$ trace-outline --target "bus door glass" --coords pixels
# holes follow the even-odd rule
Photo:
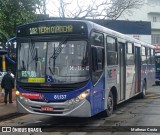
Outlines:
[[[126,51],[126,99],[128,99],[135,94],[135,61],[134,48],[134,44],[130,42],[127,42]]]
[[[140,52],[140,47],[135,47],[135,87],[136,93],[139,92],[140,92],[140,87],[141,83],[140,85],[141,79],[141,65]]]
[[[126,53],[125,52],[125,43],[123,43],[119,42],[118,52],[118,56],[119,60],[118,59],[119,63],[119,70],[120,76],[119,74],[120,78],[120,87],[119,98],[120,100],[124,100],[125,99],[126,85],[126,64],[125,60],[126,62],[125,57]]]

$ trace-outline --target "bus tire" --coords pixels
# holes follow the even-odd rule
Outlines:
[[[112,115],[114,106],[114,100],[113,95],[111,90],[109,93],[109,95],[107,101],[107,109],[105,111],[105,116],[108,117]]]
[[[138,96],[139,99],[143,99],[145,97],[146,93],[146,91],[147,87],[145,81],[143,84],[142,91]]]

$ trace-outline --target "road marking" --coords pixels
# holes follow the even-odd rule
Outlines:
[[[147,98],[151,99],[155,99],[160,98],[160,95],[158,94],[149,94],[145,95]]]
[[[156,94],[146,94],[146,97],[149,97],[156,96]]]
[[[155,99],[160,98],[160,96],[153,96],[155,97],[150,97],[151,99]]]

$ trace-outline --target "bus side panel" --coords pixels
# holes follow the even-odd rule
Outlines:
[[[143,82],[146,81],[147,87],[148,88],[155,84],[155,65],[142,65],[142,79],[141,84],[143,88]]]
[[[157,55],[159,56],[155,56],[155,82],[157,85],[160,84],[160,56],[158,55],[159,53],[158,51]]]
[[[135,65],[128,65],[130,66],[126,66],[126,99],[128,99],[133,96],[135,95]]]
[[[106,74],[105,73],[105,78],[108,78],[106,79],[105,80],[105,91],[104,95],[105,93],[105,98],[104,107],[106,108],[104,108],[106,111],[107,107],[107,101],[110,90],[114,87],[116,88],[117,92],[118,95],[120,91],[120,82],[118,66],[116,65],[114,66],[107,66],[109,67],[105,68]],[[116,99],[118,102],[119,98],[118,100],[118,96],[117,94],[117,99]]]
[[[104,89],[105,85],[104,87],[105,78],[103,74],[100,79],[95,85],[95,86],[92,87],[92,95],[91,93],[92,98],[91,107],[92,105],[91,109],[92,107],[92,116],[104,110]]]
[[[146,89],[150,87],[155,84],[155,67],[154,54],[154,50],[149,48],[145,47],[142,46],[141,50],[142,49],[141,59],[142,65],[142,74],[141,72],[142,76],[142,86],[143,88],[143,83],[145,83],[147,88]]]

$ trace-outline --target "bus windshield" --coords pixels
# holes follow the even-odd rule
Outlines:
[[[160,56],[156,56],[155,59],[156,72],[160,72]]]
[[[83,40],[74,40],[74,41],[66,39],[61,39],[61,41],[59,40],[45,42],[41,41],[33,41],[29,40],[27,41],[19,42],[18,47],[18,81],[22,82],[41,83],[49,82],[54,83],[74,83],[87,80],[89,76],[89,64],[87,46],[87,41]]]

